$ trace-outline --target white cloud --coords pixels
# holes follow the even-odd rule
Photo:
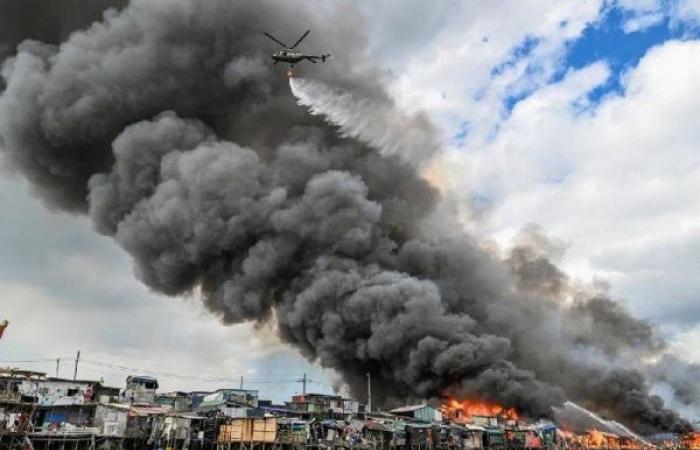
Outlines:
[[[625,14],[623,22],[623,28],[626,33],[639,32],[643,31],[650,27],[658,24],[662,22],[666,16],[666,10],[661,0],[618,0],[613,4],[623,10]]]
[[[494,205],[483,225],[485,232],[505,243],[522,226],[530,222],[538,223],[571,245],[565,267],[583,277],[600,275],[612,282],[614,292],[628,298],[629,304],[639,313],[671,325],[684,320],[698,320],[700,311],[691,301],[700,286],[694,273],[700,265],[700,248],[695,244],[700,233],[700,201],[696,195],[700,190],[700,130],[696,124],[696,112],[700,107],[700,91],[696,88],[700,70],[700,41],[668,42],[650,51],[623,79],[624,94],[611,94],[595,105],[587,101],[586,94],[609,77],[608,67],[600,63],[569,73],[560,82],[541,88],[517,105],[510,116],[499,125],[499,133],[491,140],[471,139],[463,151],[447,156],[462,162],[446,164],[451,185],[461,187],[462,192],[482,192],[493,199]],[[460,168],[449,173],[450,166]]]
[[[503,102],[508,96],[516,96],[545,84],[558,68],[567,42],[579,36],[587,24],[599,18],[601,2],[553,2],[540,1],[523,3],[515,1],[507,4],[488,2],[465,2],[447,12],[449,16],[438,34],[410,55],[405,71],[399,74],[395,89],[395,95],[406,109],[427,108],[444,122],[450,135],[456,133],[464,122],[469,122],[470,133],[487,137],[505,113]]]
[[[700,325],[698,325],[686,329],[677,335],[672,347],[674,352],[679,356],[699,365],[700,363],[700,349],[697,344],[700,340]]]
[[[670,1],[662,0],[615,0],[612,5],[621,9],[624,15],[623,20],[623,28],[626,33],[642,32],[650,27],[661,24],[664,20],[669,18],[671,28],[677,28],[681,26],[696,28],[700,25],[700,0],[674,0]]]
[[[680,0],[672,18],[676,22],[681,22],[686,23],[691,26],[697,27],[700,26],[700,0]]]

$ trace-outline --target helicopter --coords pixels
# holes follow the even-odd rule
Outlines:
[[[273,65],[282,62],[289,64],[292,69],[300,61],[307,60],[315,64],[316,64],[318,60],[324,62],[332,57],[331,52],[320,55],[313,55],[304,53],[295,49],[309,34],[311,30],[307,30],[296,42],[293,46],[289,46],[270,34],[266,32],[263,34],[283,47],[283,49],[272,54],[271,57],[274,61]],[[291,77],[291,69],[289,73]]]

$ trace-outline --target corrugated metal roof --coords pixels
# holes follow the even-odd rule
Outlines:
[[[366,421],[364,425],[367,429],[375,431],[389,432],[393,432],[395,430],[392,428],[388,427],[388,426],[378,422],[370,421]]]
[[[110,408],[122,411],[127,412],[131,415],[140,416],[154,415],[170,413],[172,412],[172,409],[168,407],[157,406],[153,405],[148,406],[144,405],[140,406],[121,403],[110,403],[108,404],[99,404],[99,406]]]
[[[422,405],[413,405],[405,406],[394,409],[389,412],[394,413],[410,412],[418,410],[424,408],[428,408],[435,409],[425,404],[420,404]]]

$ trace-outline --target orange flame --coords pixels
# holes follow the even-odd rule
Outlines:
[[[463,421],[470,421],[474,416],[497,417],[509,420],[518,420],[519,416],[517,412],[514,408],[507,408],[496,403],[472,399],[456,400],[458,399],[450,399],[442,405],[443,413],[448,416]]]
[[[558,430],[564,438],[569,439],[573,439],[575,438],[575,434],[571,431],[563,428]]]
[[[576,439],[585,447],[595,449],[601,448],[610,449],[622,448],[622,441],[620,437],[614,434],[594,429],[590,429],[584,434]],[[630,447],[626,446],[624,447],[628,448]]]
[[[700,450],[700,432],[695,432],[687,435],[682,438],[681,445],[682,448],[690,450]]]

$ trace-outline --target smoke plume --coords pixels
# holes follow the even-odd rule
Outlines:
[[[32,39],[51,44],[59,44],[68,37],[71,32],[84,27],[101,18],[104,12],[111,8],[115,9],[124,7],[128,2],[127,0],[92,0],[88,1],[76,0],[62,0],[58,2],[50,0],[0,0],[0,57],[8,56],[19,43],[27,39]]]
[[[135,275],[153,290],[175,296],[201,289],[205,305],[226,323],[277,321],[280,337],[311,360],[338,372],[355,396],[362,398],[365,372],[371,372],[378,404],[385,406],[404,401],[448,395],[476,396],[517,408],[534,416],[548,416],[568,399],[632,426],[638,431],[688,430],[690,425],[649,392],[649,380],[665,379],[686,399],[695,394],[683,377],[652,373],[643,361],[664,354],[664,344],[651,325],[632,317],[602,289],[578,286],[555,266],[556,246],[536,226],[525,229],[517,246],[502,259],[475,236],[466,235],[440,204],[440,194],[419,174],[423,164],[439,152],[439,136],[424,116],[398,112],[385,88],[389,78],[365,52],[363,17],[351,6],[298,2],[207,0],[132,0],[129,5],[66,37],[59,46],[32,40],[21,42],[2,66],[5,89],[0,97],[0,135],[5,162],[28,179],[37,195],[51,208],[90,216],[97,231],[110,237],[133,257]],[[308,78],[292,80],[293,97],[283,74],[270,64],[269,53],[276,49],[261,33],[267,30],[289,41],[308,27],[314,31],[304,45],[309,52],[333,51],[339,56],[330,63],[297,68],[308,71]]]

